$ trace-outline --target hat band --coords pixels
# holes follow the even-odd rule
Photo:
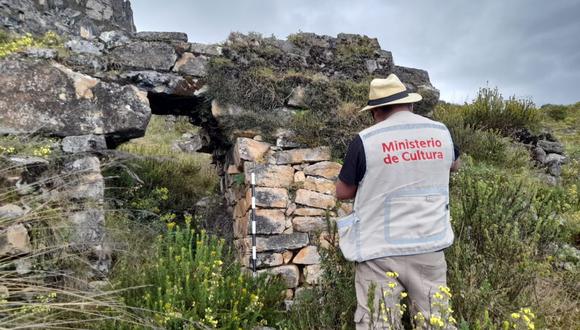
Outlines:
[[[406,91],[403,91],[383,98],[371,100],[368,101],[368,106],[374,106],[382,104],[387,103],[404,98],[408,96],[410,94]]]

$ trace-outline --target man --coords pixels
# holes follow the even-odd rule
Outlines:
[[[433,309],[433,296],[441,286],[446,286],[446,263],[442,250],[452,244],[454,238],[449,219],[449,172],[459,169],[458,152],[454,146],[449,132],[445,125],[413,113],[413,103],[422,99],[419,94],[409,93],[396,75],[392,74],[385,79],[375,79],[371,82],[368,105],[360,111],[372,113],[375,124],[359,133],[350,145],[336,187],[337,198],[341,200],[356,198],[352,214],[338,221],[340,247],[347,259],[357,262],[355,283],[358,305],[355,315],[356,329],[368,329],[371,319],[382,321],[368,309],[369,287],[375,287],[375,312],[379,310],[378,299],[384,301],[388,312],[394,310],[401,293],[408,295],[413,313],[420,312],[428,321]],[[400,323],[400,313],[396,313],[397,319],[388,322]]]

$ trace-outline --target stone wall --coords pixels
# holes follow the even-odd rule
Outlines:
[[[68,137],[60,141],[53,140],[51,145],[46,147],[58,154],[59,161],[53,163],[44,157],[23,155],[1,156],[0,161],[2,171],[0,175],[0,187],[4,195],[0,202],[0,258],[6,261],[12,259],[17,272],[23,275],[40,266],[33,264],[34,257],[29,254],[68,253],[86,256],[88,263],[77,269],[53,269],[49,271],[60,271],[85,280],[97,280],[105,277],[110,269],[111,263],[111,254],[106,242],[104,227],[105,216],[104,201],[105,181],[101,172],[101,160],[90,152],[104,147],[105,143],[103,137],[91,136],[89,137]],[[64,241],[55,240],[51,242],[39,241],[40,236],[33,233],[49,229]]]
[[[53,31],[62,34],[78,35],[88,38],[98,36],[100,32],[111,30],[123,30],[134,33],[135,29],[130,1],[125,0],[0,0],[0,26],[4,27],[17,32],[26,32],[37,34]]]
[[[251,193],[250,183],[251,173],[255,173],[256,181],[255,196],[256,200],[257,242],[257,267],[260,273],[265,272],[281,275],[286,284],[288,299],[292,299],[300,288],[317,284],[321,273],[319,249],[329,245],[329,227],[336,218],[351,211],[351,203],[338,203],[335,194],[335,182],[342,166],[331,160],[330,147],[310,148],[282,148],[280,139],[276,146],[262,141],[260,136],[252,138],[239,137],[227,158],[227,172],[224,176],[222,182],[226,198],[233,212],[235,244],[239,259],[244,266],[250,267],[251,243],[250,221]]]

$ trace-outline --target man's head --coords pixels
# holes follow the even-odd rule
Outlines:
[[[391,113],[402,111],[412,111],[412,104],[421,100],[422,99],[421,95],[414,93],[409,93],[404,85],[395,74],[390,74],[386,79],[374,79],[371,81],[369,93],[369,100],[367,106],[362,109],[361,112],[367,111],[371,111],[373,117],[376,123],[386,119]]]
[[[375,108],[369,110],[373,119],[376,124],[386,119],[394,113],[404,111],[413,111],[413,103],[406,103],[404,104],[396,104],[383,106]]]

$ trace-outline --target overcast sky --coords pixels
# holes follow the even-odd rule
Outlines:
[[[470,100],[480,86],[499,87],[504,94],[531,98],[539,105],[546,103],[574,103],[580,100],[580,0],[490,0],[484,1],[450,0],[443,1],[431,0],[237,0],[131,0],[138,31],[187,31],[190,41],[209,43],[224,41],[231,31],[248,32],[253,31],[282,38],[299,31],[336,36],[340,32],[364,34],[378,39],[383,49],[392,51],[395,64],[428,70],[432,82],[441,92],[441,99],[460,103]]]

